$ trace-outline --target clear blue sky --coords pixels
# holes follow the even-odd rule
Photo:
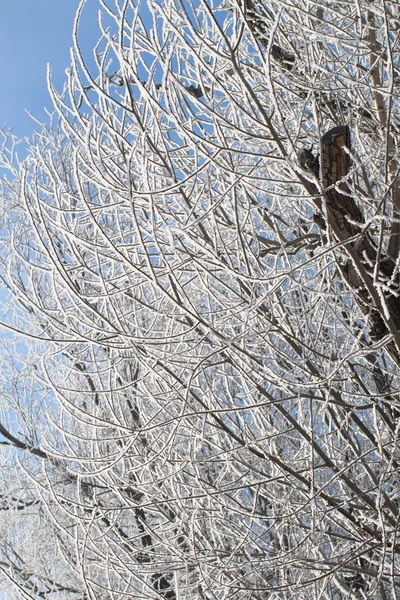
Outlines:
[[[5,124],[14,128],[14,133],[18,138],[30,137],[34,129],[38,127],[25,111],[26,108],[39,119],[43,121],[46,117],[43,107],[53,108],[47,89],[46,76],[46,64],[51,62],[53,79],[58,89],[62,89],[66,77],[65,70],[70,62],[70,49],[72,45],[72,31],[75,14],[80,0],[0,0],[0,128]],[[91,50],[98,38],[97,11],[99,4],[94,0],[88,0],[84,14],[83,25],[80,38],[85,55],[91,55]],[[27,144],[23,141],[17,149],[21,159],[25,155],[23,149]]]

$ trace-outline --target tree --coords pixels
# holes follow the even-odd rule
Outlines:
[[[139,599],[397,598],[399,594],[399,374],[400,357],[399,250],[399,2],[352,1],[207,2],[171,0],[142,4],[127,0],[112,7],[100,0],[99,37],[92,69],[79,48],[79,23],[86,4],[83,0],[76,16],[73,53],[66,87],[60,95],[48,80],[55,108],[52,122],[37,133],[24,164],[15,167],[13,137],[5,131],[2,159],[14,176],[3,180],[1,225],[2,253],[1,279],[10,297],[1,317],[4,324],[2,383],[4,412],[0,429],[3,451],[1,568],[15,593],[27,598]]]

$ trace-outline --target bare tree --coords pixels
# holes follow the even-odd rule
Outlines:
[[[72,58],[65,90],[59,94],[48,79],[55,108],[51,123],[37,133],[24,164],[14,166],[14,139],[5,132],[1,163],[12,170],[12,177],[3,180],[1,226],[1,279],[9,297],[2,314],[4,329],[1,384],[4,403],[0,429],[4,470],[0,500],[0,568],[13,593],[28,598],[215,600],[228,599],[359,598],[394,599],[400,597],[399,499],[399,420],[400,313],[399,290],[400,204],[399,173],[399,2],[359,0],[208,2],[100,0],[100,37],[91,66],[79,47],[79,23],[86,6],[83,0],[76,17]]]

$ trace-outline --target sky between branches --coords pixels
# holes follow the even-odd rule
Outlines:
[[[80,0],[19,0],[15,2],[0,0],[0,69],[1,77],[0,110],[0,128],[5,124],[14,130],[14,134],[19,138],[30,137],[35,129],[40,128],[27,113],[26,109],[42,122],[46,122],[47,118],[44,108],[52,111],[52,104],[47,90],[46,71],[48,62],[52,67],[52,77],[57,88],[61,89],[66,78],[65,71],[70,62],[70,49],[72,45],[72,32],[74,19]],[[90,54],[98,35],[96,11],[99,7],[97,0],[88,0],[84,10],[81,31],[81,44],[86,54]],[[18,152],[20,159],[26,156],[27,143],[24,141],[19,145]]]

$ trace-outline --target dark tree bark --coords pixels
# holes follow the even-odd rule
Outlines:
[[[321,170],[328,228],[339,242],[343,242],[343,248],[348,254],[347,259],[339,261],[339,267],[346,282],[355,292],[357,300],[364,314],[368,315],[370,325],[369,334],[372,342],[380,342],[387,334],[392,334],[394,339],[388,342],[386,348],[396,364],[400,365],[399,349],[393,329],[397,332],[400,330],[400,305],[399,298],[388,291],[380,302],[376,297],[371,297],[371,289],[374,289],[373,270],[378,261],[378,275],[381,280],[388,280],[393,276],[394,262],[390,255],[379,254],[376,247],[365,226],[365,218],[353,197],[347,181],[350,176],[351,166],[350,153],[351,149],[350,128],[346,125],[332,128],[321,138]],[[355,261],[364,268],[362,277]],[[327,227],[323,220],[319,220],[322,227]],[[385,312],[390,314],[390,319],[385,316]],[[385,301],[386,307],[382,306]]]

